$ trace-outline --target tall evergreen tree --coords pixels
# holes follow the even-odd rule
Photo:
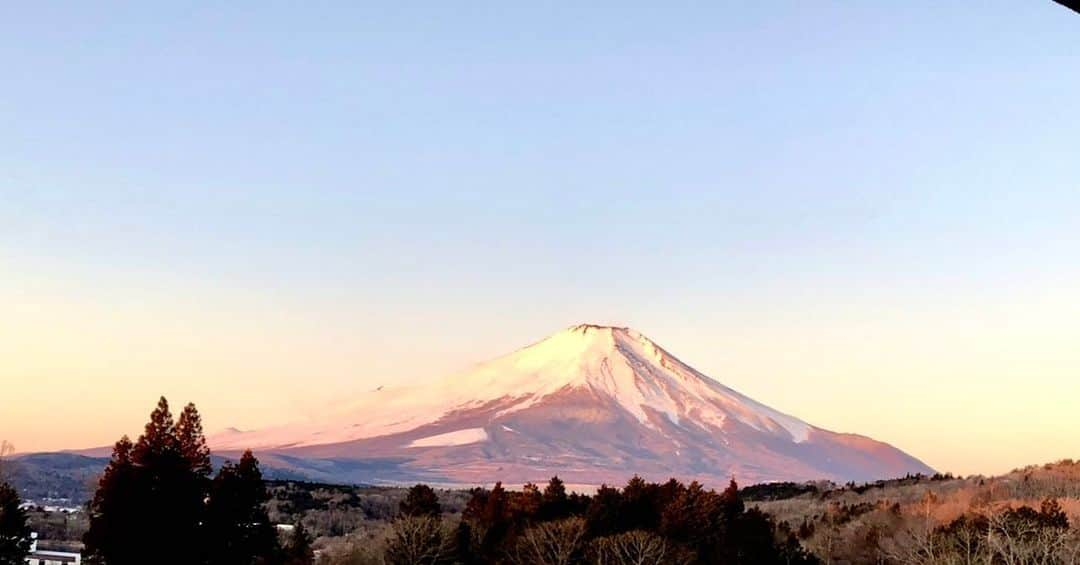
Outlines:
[[[443,512],[436,493],[430,486],[423,484],[417,484],[410,488],[405,498],[399,505],[399,510],[401,514],[414,517],[425,516],[440,517]]]
[[[27,522],[27,515],[20,506],[20,499],[15,489],[9,483],[0,483],[0,565],[24,565],[26,557],[29,552],[31,544],[31,532]]]
[[[111,459],[100,479],[98,488],[90,505],[90,526],[84,538],[86,561],[91,564],[128,565],[139,563],[139,538],[145,525],[141,515],[139,475],[132,459],[133,443],[125,436],[115,444]]]
[[[622,492],[623,505],[621,515],[622,531],[628,531],[640,529],[645,530],[655,530],[658,525],[661,509],[658,502],[660,492],[658,484],[648,482],[636,475],[628,481]]]
[[[706,490],[698,481],[693,481],[686,488],[681,490],[664,510],[660,522],[660,533],[669,539],[683,544],[697,553],[703,562],[715,562],[710,560],[719,536],[721,536],[723,526],[720,516],[719,498],[714,491]]]
[[[623,523],[622,516],[622,496],[618,490],[603,484],[593,496],[585,515],[587,529],[590,536],[597,537],[605,536],[621,532]]]
[[[470,537],[469,558],[478,562],[491,562],[498,555],[501,546],[510,530],[511,524],[509,513],[509,495],[498,481],[490,491],[479,488],[471,490],[472,495],[462,514],[462,520],[466,525]]]
[[[213,482],[207,508],[208,555],[210,564],[235,565],[274,563],[280,556],[280,549],[275,529],[269,520],[264,505],[269,497],[264,484],[257,460],[250,451],[245,451],[238,463],[228,463],[222,467]]]
[[[210,451],[207,445],[199,412],[193,403],[189,403],[185,407],[176,424],[176,434],[181,452],[194,474],[210,479],[212,468],[210,457]]]
[[[314,562],[314,554],[312,546],[312,539],[304,527],[302,522],[298,521],[291,534],[288,542],[285,548],[285,554],[284,565],[312,565]]]
[[[167,561],[180,564],[196,563],[199,559],[199,513],[195,510],[201,506],[204,495],[191,485],[197,480],[184,456],[174,421],[167,400],[161,397],[134,449],[132,457],[138,471],[144,528],[141,544],[148,548],[155,548],[155,553],[162,554]]]
[[[135,445],[133,452],[133,458],[140,466],[145,466],[158,463],[157,459],[180,455],[178,439],[176,435],[175,424],[166,397],[160,397],[157,405],[151,414],[142,434]]]
[[[516,514],[519,520],[525,522],[529,522],[533,520],[538,516],[542,501],[542,495],[537,485],[531,482],[523,485],[522,490],[518,495],[514,501],[515,503],[512,509],[512,513]]]
[[[544,489],[542,495],[539,516],[541,520],[553,520],[563,518],[569,515],[570,506],[564,482],[556,475],[551,478],[548,484]]]
[[[730,521],[739,515],[744,512],[745,506],[740,496],[738,486],[733,477],[729,483],[728,487],[720,494],[720,502],[723,506],[725,518]]]
[[[197,412],[192,405],[185,409],[180,429],[174,422],[167,400],[162,396],[137,442],[133,444],[125,437],[116,444],[112,459],[101,479],[91,507],[91,527],[85,537],[87,562],[109,565],[125,565],[145,562],[151,558],[157,563],[183,565],[197,563],[202,559],[201,522],[208,481],[208,457]]]
[[[209,493],[212,469],[209,450],[205,438],[200,414],[192,402],[185,406],[174,428],[183,467],[178,473],[177,496],[180,505],[174,509],[181,516],[179,521],[187,531],[192,543],[201,548],[205,548],[205,500]]]

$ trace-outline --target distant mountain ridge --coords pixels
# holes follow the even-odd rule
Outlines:
[[[536,481],[558,474],[570,483],[586,485],[619,484],[634,473],[659,481],[674,476],[715,484],[734,477],[743,482],[806,480],[862,481],[935,471],[919,460],[887,444],[859,435],[830,432],[764,405],[700,373],[640,333],[629,328],[584,324],[566,329],[532,345],[462,373],[420,385],[396,388],[382,387],[364,394],[348,407],[318,420],[247,432],[232,430],[209,438],[213,450],[227,453],[253,447],[261,456],[300,465],[323,480],[398,482],[420,479],[443,484],[476,484],[500,480],[513,484]]]
[[[101,456],[89,455],[72,452],[43,452],[16,455],[5,461],[3,479],[15,485],[22,499],[40,504],[44,501],[69,501],[72,506],[81,505],[91,498],[97,486],[97,482],[111,458],[107,453]],[[265,478],[279,480],[306,480],[318,475],[317,469],[306,473],[303,462],[268,456],[261,467]],[[237,460],[236,456],[224,457],[216,454],[210,458],[215,470],[228,460]],[[98,455],[105,448],[95,448],[87,451]]]

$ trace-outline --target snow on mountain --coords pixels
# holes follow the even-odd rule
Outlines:
[[[617,481],[634,472],[660,479],[673,475],[711,480],[725,479],[734,474],[746,480],[817,479],[865,479],[931,471],[926,465],[890,446],[863,437],[829,432],[763,405],[703,375],[633,329],[580,324],[469,371],[425,384],[397,388],[381,387],[317,421],[250,432],[231,431],[210,438],[214,449],[221,451],[249,448],[297,457],[403,460],[408,469],[450,482],[537,480],[554,471],[581,484]]]

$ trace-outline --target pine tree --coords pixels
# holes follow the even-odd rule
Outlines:
[[[724,508],[725,519],[732,520],[744,511],[745,507],[740,495],[736,481],[732,478],[729,483],[728,487],[720,494],[720,502]]]
[[[694,481],[678,493],[669,505],[663,511],[660,522],[660,533],[672,540],[683,544],[697,553],[703,562],[716,562],[711,560],[722,531],[721,509],[718,502],[719,497],[714,491],[706,490],[698,481]]]
[[[645,530],[655,530],[659,522],[660,509],[658,506],[659,486],[654,483],[649,483],[635,474],[622,490],[621,531],[628,531],[640,529]]]
[[[152,555],[156,563],[186,565],[200,562],[204,545],[201,538],[202,511],[208,483],[208,457],[197,412],[192,405],[184,411],[179,428],[174,422],[166,399],[162,396],[137,442],[133,444],[125,437],[116,444],[112,459],[101,479],[91,507],[89,530],[85,537],[87,562],[109,565],[125,565],[144,562]]]
[[[531,522],[538,516],[542,501],[542,495],[537,485],[531,482],[523,485],[522,490],[516,498],[516,503],[511,511],[518,517],[519,521],[527,522]]]
[[[454,562],[461,565],[475,565],[481,563],[480,557],[476,554],[473,542],[473,531],[468,521],[463,519],[458,524],[453,533],[453,554]]]
[[[564,482],[556,475],[551,478],[542,495],[541,504],[539,515],[541,520],[554,520],[566,517],[569,513],[569,501]]]
[[[156,408],[152,411],[149,422],[145,425],[143,434],[139,438],[133,451],[133,459],[142,465],[156,463],[155,458],[161,458],[170,456],[179,455],[179,443],[176,434],[175,425],[166,397],[160,397]]]
[[[600,537],[622,532],[622,522],[621,518],[622,498],[619,490],[603,484],[593,496],[585,513],[587,531],[591,537]]]
[[[430,487],[424,484],[417,484],[409,489],[405,499],[399,504],[400,513],[407,516],[425,516],[440,517],[442,513],[442,509],[435,491]]]
[[[139,563],[139,539],[145,526],[141,516],[139,476],[132,460],[134,445],[125,435],[114,446],[112,457],[99,482],[98,488],[90,505],[90,526],[84,538],[86,562],[92,564],[129,565]]]
[[[250,451],[245,451],[238,463],[226,463],[214,479],[207,507],[208,556],[210,564],[235,565],[275,562],[281,553],[275,529],[269,521],[264,505],[269,497],[262,479],[257,460]]]
[[[178,520],[189,536],[191,542],[200,548],[205,548],[205,500],[209,492],[212,469],[210,458],[210,452],[205,439],[200,414],[193,403],[189,403],[184,409],[177,421],[175,428],[175,434],[183,468],[178,471],[177,483],[174,487],[177,491],[179,505],[173,510],[179,515]]]
[[[495,558],[510,529],[510,523],[508,494],[498,481],[490,491],[479,488],[471,490],[472,495],[462,514],[462,521],[467,524],[470,540],[468,553],[470,558],[478,562],[490,562]]]
[[[23,565],[31,545],[31,532],[27,522],[27,515],[20,506],[21,502],[17,493],[13,487],[6,482],[0,484],[0,565]]]
[[[312,565],[314,562],[314,555],[311,538],[304,527],[302,522],[298,522],[294,527],[287,545],[285,549],[284,565]]]
[[[212,467],[210,457],[210,452],[205,439],[200,414],[193,403],[189,403],[184,409],[176,424],[176,434],[181,452],[194,474],[204,477],[209,478],[212,473]]]
[[[200,558],[199,528],[200,508],[205,495],[192,485],[199,480],[193,474],[189,462],[185,460],[176,428],[167,400],[162,397],[134,448],[132,458],[140,476],[138,482],[144,526],[140,543],[143,547],[152,548],[165,561],[181,564],[196,563]]]

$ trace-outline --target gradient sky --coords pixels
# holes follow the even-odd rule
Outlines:
[[[1,9],[0,30],[0,435],[26,451],[112,444],[122,433],[137,434],[158,396],[198,403],[209,429],[255,427],[306,416],[351,392],[454,372],[580,321],[632,325],[705,373],[765,403],[826,428],[863,433],[904,448],[942,471],[992,473],[1080,454],[1080,16],[1050,2],[649,2],[239,3],[194,8],[183,3],[25,3]]]

